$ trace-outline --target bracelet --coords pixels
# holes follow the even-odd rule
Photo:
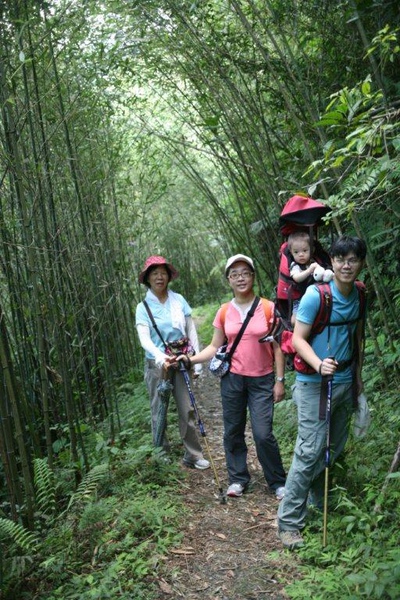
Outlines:
[[[319,374],[322,375],[322,369],[323,361],[321,361],[318,371]]]

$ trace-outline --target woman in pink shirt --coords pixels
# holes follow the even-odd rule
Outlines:
[[[229,371],[221,380],[221,391],[224,427],[224,445],[229,482],[227,495],[233,497],[241,496],[249,484],[250,476],[247,465],[247,446],[245,440],[245,431],[248,408],[257,455],[269,487],[280,501],[284,496],[286,475],[283,467],[278,445],[273,432],[273,420],[274,404],[283,400],[285,392],[284,385],[285,360],[278,343],[274,342],[260,343],[259,339],[263,337],[270,328],[273,321],[273,310],[268,324],[263,302],[260,300],[232,356]],[[214,320],[214,333],[211,343],[199,353],[189,359],[192,365],[208,361],[214,356],[217,350],[227,338],[229,351],[256,297],[254,290],[254,265],[252,259],[242,254],[229,257],[225,269],[225,275],[234,295],[226,310],[219,309]]]

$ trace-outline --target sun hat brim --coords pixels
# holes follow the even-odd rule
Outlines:
[[[147,258],[141,271],[138,278],[139,283],[143,284],[147,273],[150,268],[154,266],[161,265],[166,266],[169,270],[171,274],[171,280],[175,279],[180,275],[176,268],[170,263],[162,256],[155,255]]]
[[[230,268],[235,262],[239,262],[239,261],[247,263],[251,268],[253,272],[255,270],[253,260],[249,257],[245,255],[241,254],[236,254],[238,255],[231,256],[227,261],[225,268],[225,276],[227,276]]]

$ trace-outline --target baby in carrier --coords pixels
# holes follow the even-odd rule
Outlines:
[[[283,209],[279,218],[280,233],[287,239],[282,244],[279,251],[280,260],[279,265],[279,274],[275,301],[279,323],[275,336],[287,358],[286,368],[293,368],[293,360],[295,353],[292,343],[293,329],[300,300],[308,286],[316,282],[329,282],[333,276],[330,257],[318,240],[318,227],[323,224],[323,218],[329,214],[331,210],[328,206],[321,202],[302,195],[295,195],[288,200]]]
[[[289,270],[290,278],[294,281],[302,295],[304,294],[306,287],[315,281],[320,281],[329,282],[333,276],[333,272],[329,269],[324,269],[318,262],[314,261],[311,252],[311,242],[309,233],[305,231],[297,231],[290,234],[287,241],[288,249],[293,260],[290,264]],[[301,298],[293,299],[292,307],[291,322],[294,325],[297,310]]]

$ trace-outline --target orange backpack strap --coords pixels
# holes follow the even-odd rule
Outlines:
[[[274,303],[271,301],[265,298],[261,298],[261,302],[262,302],[267,324],[268,325],[271,319],[274,312]]]
[[[261,298],[262,303],[267,324],[268,326],[274,313],[274,303],[266,298]],[[230,303],[229,302],[221,305],[220,312],[220,317],[223,329],[225,331],[225,322],[227,310]]]
[[[222,325],[224,331],[225,333],[225,320],[227,311],[229,304],[229,302],[221,305],[220,312],[220,317]]]
[[[274,303],[271,301],[261,297],[261,302],[262,302],[267,323],[268,324],[273,314],[274,310]],[[220,317],[223,328],[225,327],[225,320],[227,311],[229,304],[229,302],[221,305],[220,313]]]

